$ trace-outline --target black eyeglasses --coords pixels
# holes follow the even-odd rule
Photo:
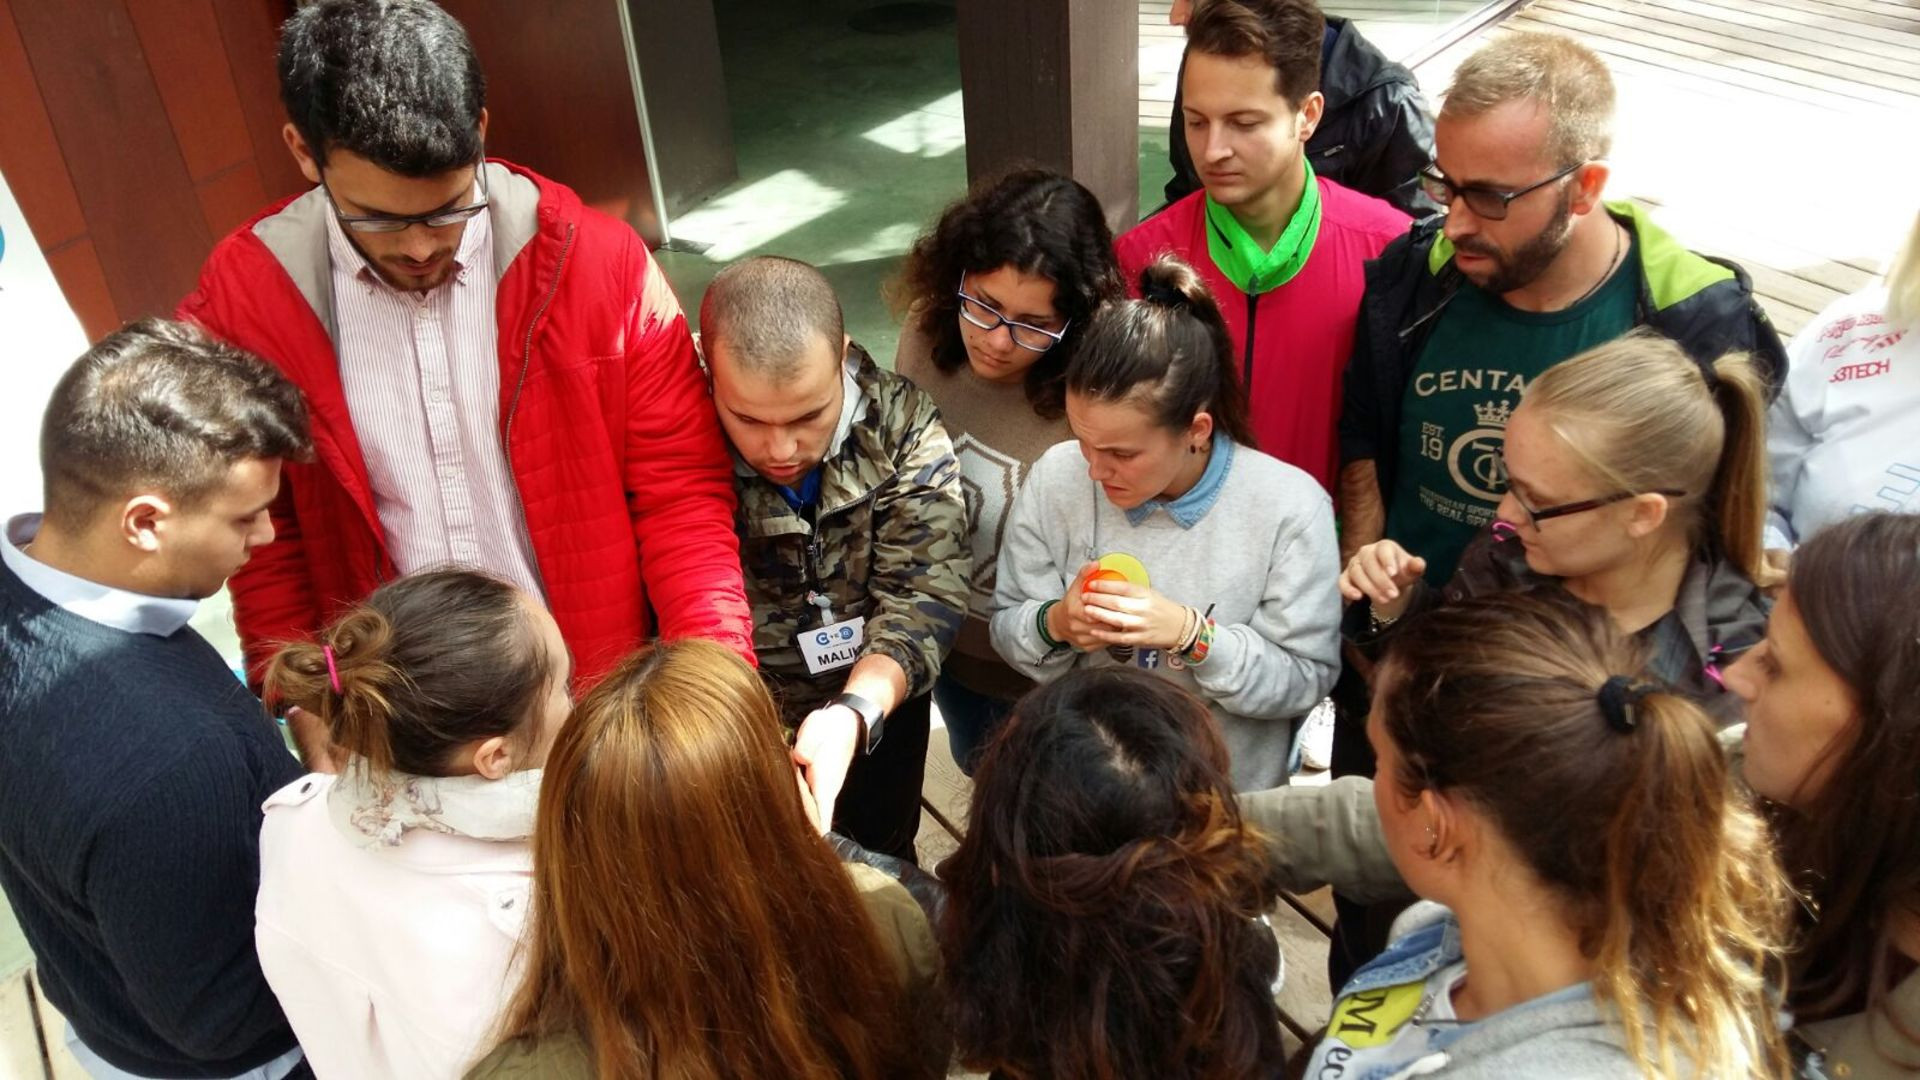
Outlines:
[[[1672,498],[1682,498],[1688,493],[1680,490],[1662,489],[1649,492],[1621,492],[1603,497],[1573,502],[1537,509],[1529,506],[1511,486],[1507,473],[1503,454],[1496,454],[1495,460],[1500,478],[1508,482],[1508,493],[1526,514],[1533,527],[1537,529],[1542,522],[1556,518],[1589,511],[1630,499],[1640,494],[1657,494]]]
[[[963,272],[956,293],[960,301],[960,315],[970,324],[989,333],[1006,325],[1015,346],[1042,354],[1059,343],[1072,320],[1067,321],[1058,332],[1006,318],[985,302],[965,292],[965,273]]]
[[[1485,187],[1456,185],[1431,165],[1421,172],[1420,180],[1424,193],[1436,203],[1444,207],[1450,207],[1456,198],[1462,199],[1476,216],[1489,220],[1502,220],[1507,217],[1510,204],[1519,198],[1564,178],[1590,162],[1583,161],[1570,166],[1545,179],[1514,191],[1501,191]]]
[[[342,213],[322,175],[321,185],[337,220],[342,227],[358,233],[385,234],[401,232],[417,224],[436,229],[458,224],[471,219],[489,207],[485,174],[485,158],[483,153],[475,170],[475,182],[479,190],[479,200],[473,204],[419,215],[377,215],[355,216]]]

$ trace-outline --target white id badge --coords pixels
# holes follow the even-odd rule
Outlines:
[[[850,666],[858,657],[864,641],[864,617],[856,617],[817,628],[803,630],[796,637],[796,642],[810,673],[816,675]]]

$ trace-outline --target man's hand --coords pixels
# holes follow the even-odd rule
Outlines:
[[[1403,613],[1410,599],[1407,588],[1420,578],[1426,568],[1425,560],[1409,553],[1395,541],[1381,540],[1362,547],[1350,560],[1340,576],[1339,587],[1343,597],[1350,602],[1365,598],[1370,601],[1374,615],[1382,620],[1391,620]]]
[[[1184,636],[1191,627],[1189,609],[1166,598],[1149,587],[1125,581],[1097,580],[1086,585],[1085,604],[1088,617],[1096,624],[1092,636],[1102,644],[1171,650],[1184,643]]]
[[[287,726],[303,763],[311,773],[339,774],[341,764],[324,723],[320,718],[297,707],[291,707],[285,717]]]
[[[799,796],[806,816],[809,822],[818,833],[824,836],[830,831],[829,825],[821,819],[818,807],[803,770],[796,765],[794,772]]]
[[[860,739],[860,717],[844,705],[830,705],[810,712],[797,731],[791,755],[795,765],[804,771],[804,778],[817,811],[817,820],[824,831],[832,828],[835,804],[843,787]]]

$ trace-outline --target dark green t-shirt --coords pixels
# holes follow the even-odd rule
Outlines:
[[[1610,279],[1593,295],[1565,310],[1543,313],[1522,311],[1468,283],[1463,284],[1437,323],[1418,360],[1404,396],[1396,485],[1389,504],[1385,535],[1427,561],[1426,580],[1437,586],[1449,580],[1468,541],[1491,521],[1506,484],[1497,459],[1506,423],[1529,381],[1559,361],[1626,333],[1634,324],[1640,274],[1636,244]]]

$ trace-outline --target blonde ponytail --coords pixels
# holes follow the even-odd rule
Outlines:
[[[1545,416],[1549,427],[1601,483],[1625,492],[1684,491],[1675,511],[1694,547],[1709,543],[1757,584],[1772,584],[1775,576],[1765,565],[1763,537],[1767,504],[1766,397],[1764,379],[1751,356],[1734,352],[1709,363],[1695,361],[1677,343],[1642,328],[1555,365],[1531,382],[1524,395],[1524,408]]]
[[[1727,354],[1712,363],[1715,401],[1723,418],[1724,434],[1712,491],[1718,538],[1725,557],[1761,587],[1777,584],[1780,576],[1765,560],[1763,539],[1769,505],[1768,453],[1766,443],[1768,388],[1760,369],[1746,353]]]
[[[1784,970],[1781,947],[1788,913],[1787,894],[1762,822],[1734,792],[1713,723],[1695,703],[1676,693],[1661,692],[1642,700],[1624,764],[1630,773],[1603,835],[1606,892],[1588,907],[1596,932],[1594,985],[1598,998],[1613,1005],[1625,1032],[1629,1052],[1655,1075],[1778,1076],[1785,1061],[1770,1006]],[[1685,1051],[1690,1069],[1681,1069],[1676,1047]]]

